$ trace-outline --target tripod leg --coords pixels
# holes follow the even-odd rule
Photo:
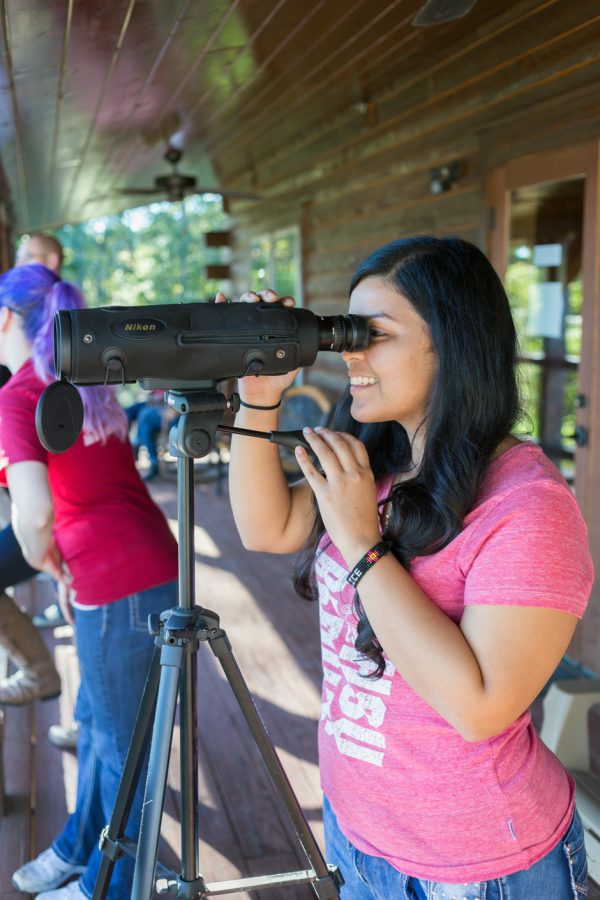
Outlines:
[[[160,664],[161,668],[157,702],[150,752],[134,875],[131,896],[132,900],[151,900],[153,889],[161,821],[168,771],[179,684],[180,671],[183,664],[184,652],[181,647],[164,645],[162,648]]]
[[[181,782],[187,789],[181,792],[181,870],[183,879],[192,883],[199,875],[198,724],[196,680],[197,676],[197,653],[186,654],[181,680],[180,709],[180,748]],[[182,609],[193,610],[195,589],[194,574],[194,479],[193,458],[178,457],[179,558],[179,602]]]
[[[180,707],[180,751],[181,783],[188,788],[181,792],[181,872],[183,880],[192,882],[199,877],[199,797],[198,770],[198,720],[196,687],[197,673],[197,655],[187,653],[181,680]]]
[[[100,865],[91,900],[102,900],[106,897],[115,862],[120,854],[118,841],[122,839],[138,781],[152,724],[160,676],[159,651],[155,648],[126,759],[109,825],[103,831],[100,842],[104,855]]]
[[[231,645],[225,632],[220,628],[217,636],[208,638],[211,648],[218,659],[249,727],[279,796],[283,803],[305,853],[319,881],[312,887],[319,898],[338,898],[338,892],[334,877],[328,867],[303,813],[282,765],[271,742],[252,697],[231,650]]]

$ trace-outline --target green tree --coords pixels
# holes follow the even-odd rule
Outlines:
[[[223,211],[221,199],[213,195],[194,195],[179,203],[157,203],[127,210],[117,215],[106,216],[75,225],[66,224],[55,233],[65,249],[64,278],[80,286],[89,305],[138,305],[173,302],[194,302],[211,299],[220,286],[219,282],[206,278],[206,264],[221,262],[219,249],[205,248],[204,235],[207,231],[227,229],[227,218]]]

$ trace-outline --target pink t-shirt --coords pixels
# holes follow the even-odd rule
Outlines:
[[[410,687],[388,659],[384,676],[377,681],[362,677],[373,665],[361,661],[355,648],[356,620],[352,607],[354,590],[344,582],[348,569],[338,549],[323,540],[316,565],[320,604],[324,680],[319,740],[322,787],[348,840],[363,852],[383,858],[403,873],[427,880],[461,883],[498,878],[533,865],[555,846],[566,830],[574,807],[574,784],[562,765],[537,737],[528,711],[503,732],[488,740],[468,743]],[[575,500],[557,470],[534,444],[523,442],[491,463],[480,497],[456,538],[438,553],[413,560],[411,574],[430,599],[454,621],[459,622],[466,604],[515,604],[560,609],[582,617],[590,592],[593,576],[585,526]],[[393,478],[387,477],[379,484],[379,499],[388,496]]]

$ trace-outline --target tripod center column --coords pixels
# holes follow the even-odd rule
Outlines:
[[[178,524],[179,546],[179,605],[186,609],[192,609],[195,603],[194,552],[194,458],[179,455],[177,460],[178,474],[178,502],[179,520]]]

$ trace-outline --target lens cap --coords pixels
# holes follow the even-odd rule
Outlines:
[[[82,399],[77,389],[68,382],[59,381],[50,384],[40,396],[36,410],[35,424],[38,437],[44,448],[55,454],[61,453],[71,448],[79,436],[83,426],[84,412]]]

